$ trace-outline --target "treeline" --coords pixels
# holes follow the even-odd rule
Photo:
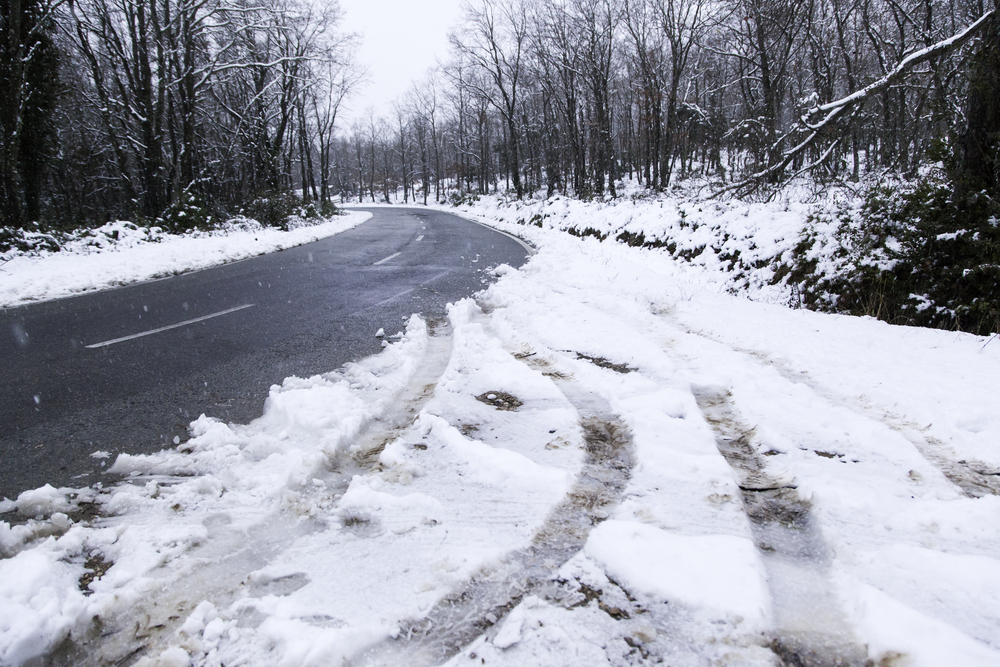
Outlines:
[[[471,0],[452,36],[452,56],[401,97],[389,117],[370,116],[348,128],[334,126],[338,108],[358,79],[350,60],[352,39],[337,31],[337,5],[291,0],[0,0],[2,19],[2,214],[8,227],[30,223],[73,225],[123,217],[144,221],[189,214],[232,213],[247,207],[277,219],[293,196],[300,205],[352,198],[424,200],[506,191],[517,197],[562,193],[582,197],[616,195],[616,183],[626,175],[657,191],[694,175],[717,191],[756,194],[808,170],[819,187],[888,171],[911,178],[929,163],[944,163],[960,199],[997,188],[1000,30],[993,0]]]
[[[404,197],[443,199],[445,182],[456,195],[508,190],[512,195],[616,196],[615,182],[626,176],[660,191],[678,179],[695,176],[712,184],[716,192],[730,189],[745,196],[809,170],[818,184],[859,181],[867,173],[890,172],[913,178],[925,165],[944,161],[969,193],[996,184],[999,86],[996,73],[1000,41],[994,6],[981,0],[476,0],[466,6],[462,22],[452,35],[453,56],[402,97],[391,117],[357,122],[336,146],[336,189],[344,196],[386,200],[401,190]]]
[[[264,211],[298,182],[329,181],[329,157],[338,107],[359,78],[352,59],[354,37],[338,32],[338,5],[282,0],[0,0],[3,41],[0,57],[0,160],[0,215],[8,229],[40,221],[48,228],[70,227],[122,218],[188,227],[255,202]]]

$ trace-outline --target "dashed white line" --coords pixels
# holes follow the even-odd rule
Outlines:
[[[418,242],[422,240],[424,237],[424,235],[419,235],[415,240]]]
[[[248,308],[255,304],[246,304],[240,306],[189,320],[139,333],[85,346],[88,350],[112,345],[118,343],[142,337],[185,326]]]
[[[380,265],[389,261],[399,256],[402,252],[397,252],[385,258],[374,263],[373,266]]]

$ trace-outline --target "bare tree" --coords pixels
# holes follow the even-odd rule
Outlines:
[[[781,172],[797,157],[813,146],[821,137],[833,131],[835,124],[846,114],[855,110],[866,101],[906,78],[916,66],[931,59],[950,53],[967,43],[983,30],[993,25],[996,13],[995,9],[986,13],[963,31],[931,46],[915,51],[904,58],[884,76],[865,87],[837,100],[810,108],[800,119],[796,129],[805,133],[805,139],[783,153],[773,164],[724,190],[742,190],[748,187],[757,187],[762,181],[772,179]],[[810,169],[825,160],[832,150],[832,145],[814,162],[805,168]],[[988,45],[983,50],[991,55],[992,46]]]
[[[313,121],[315,124],[320,164],[320,198],[322,202],[329,202],[331,197],[330,189],[332,146],[335,139],[334,131],[338,113],[345,100],[367,77],[365,70],[356,64],[352,56],[357,42],[357,36],[352,34],[344,37],[329,54],[327,58],[316,65],[318,77],[311,96]]]
[[[528,31],[528,17],[525,5],[521,0],[480,0],[476,5],[466,4],[464,12],[464,30],[451,36],[456,49],[483,70],[490,85],[483,85],[473,79],[469,84],[501,114],[506,125],[510,163],[510,172],[518,199],[524,195],[520,174],[520,136],[517,121],[521,80],[523,72],[522,61],[527,49]]]
[[[693,47],[702,37],[705,31],[711,24],[712,17],[706,15],[707,0],[654,0],[656,12],[664,38],[669,47],[669,81],[666,94],[667,100],[665,136],[671,143],[671,151],[663,153],[664,161],[660,169],[660,185],[665,188],[669,184],[673,167],[673,149],[677,139],[679,119],[678,114],[681,86],[685,76]]]

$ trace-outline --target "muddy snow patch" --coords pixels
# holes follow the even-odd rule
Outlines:
[[[626,374],[637,370],[623,363],[614,363],[603,357],[589,355],[578,352],[576,354],[577,359],[585,360],[601,368],[609,369],[621,374]]]
[[[508,393],[496,390],[498,391],[488,391],[476,396],[476,400],[496,408],[499,410],[511,411],[515,410],[523,405],[522,401],[516,397]]]

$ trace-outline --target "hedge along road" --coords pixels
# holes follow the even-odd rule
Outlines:
[[[473,294],[490,281],[489,269],[503,263],[516,267],[525,263],[529,250],[518,240],[450,214],[424,209],[375,208],[371,220],[346,232],[303,246],[173,278],[0,311],[0,353],[3,381],[0,385],[0,497],[14,498],[22,491],[44,485],[80,487],[111,479],[100,472],[119,453],[149,453],[186,439],[188,423],[203,413],[228,422],[245,423],[260,416],[270,386],[289,376],[309,377],[381,350],[378,328],[390,335],[402,330],[411,313],[442,317],[446,304]],[[111,454],[105,459],[91,457],[96,450]]]

